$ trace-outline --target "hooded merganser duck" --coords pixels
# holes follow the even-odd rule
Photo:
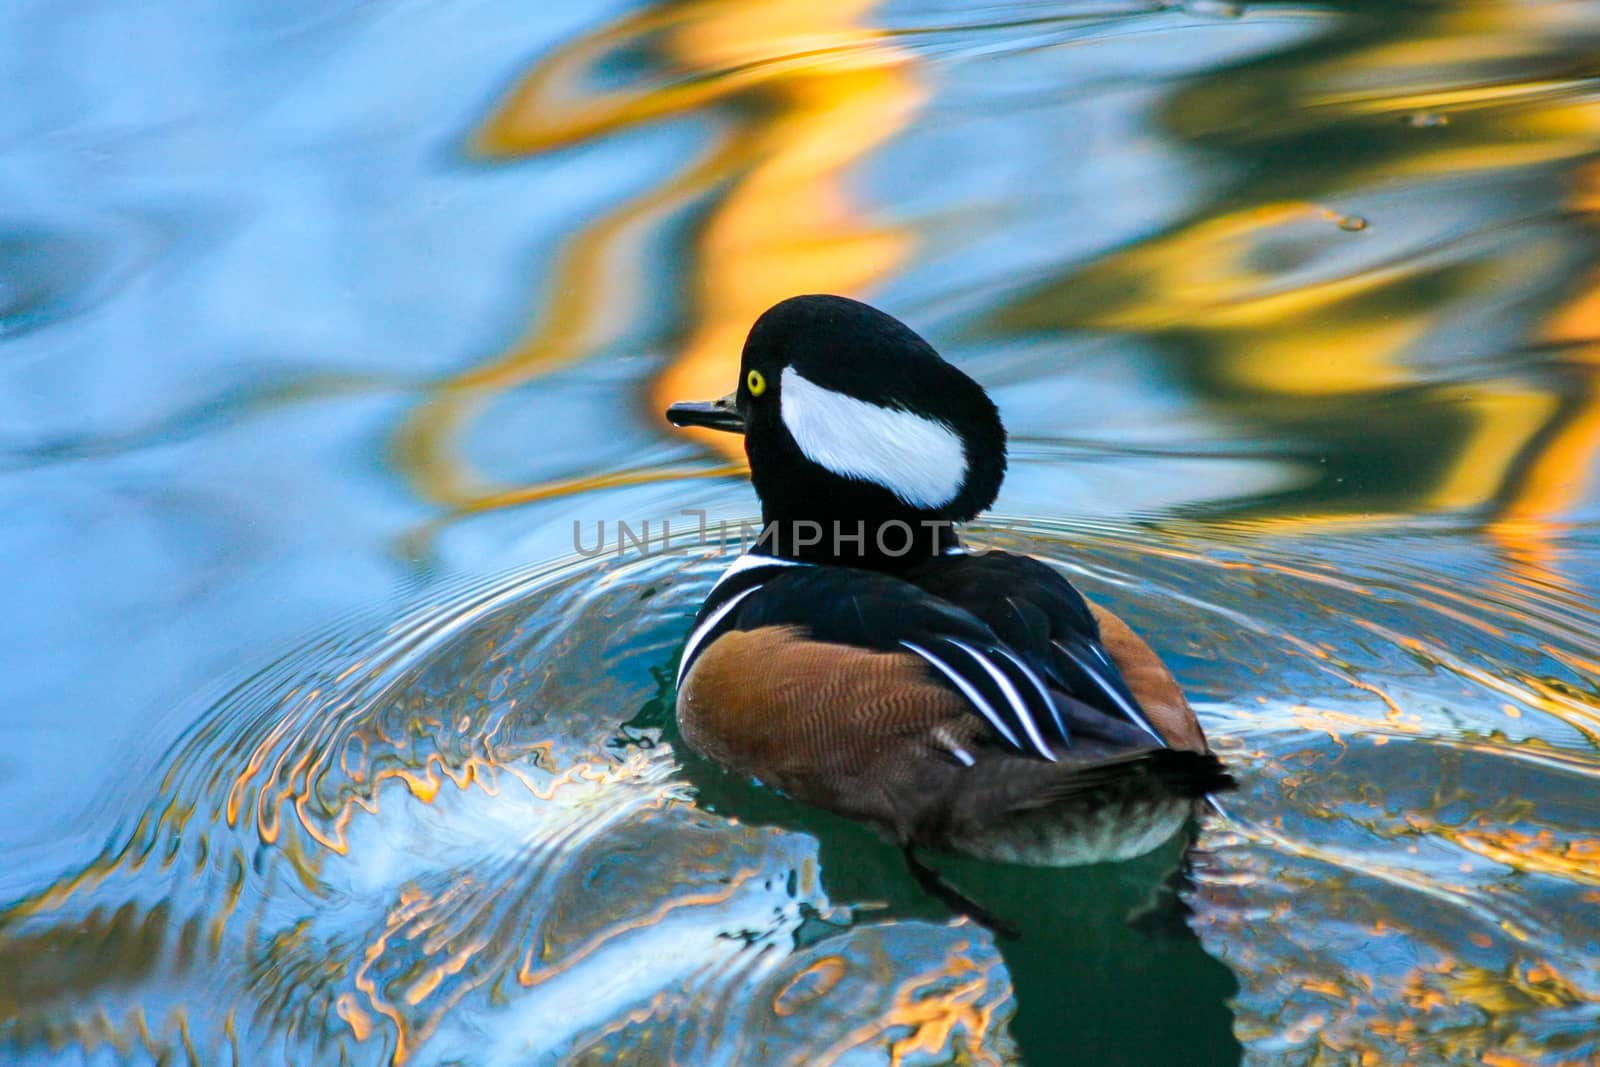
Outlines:
[[[999,551],[966,553],[956,529],[994,501],[1006,470],[1006,436],[998,411],[983,389],[899,320],[864,304],[838,296],[812,295],[783,300],[759,317],[745,342],[737,391],[715,402],[674,404],[666,414],[671,423],[742,433],[763,518],[762,539],[718,579],[694,622],[678,669],[676,710],[683,739],[705,757],[804,801],[875,824],[901,846],[920,877],[917,845],[998,860],[1053,867],[1131,857],[1160,845],[1186,823],[1199,797],[1231,785],[1173,676],[1148,645],[1114,614],[1087,601],[1058,571],[1030,557]]]

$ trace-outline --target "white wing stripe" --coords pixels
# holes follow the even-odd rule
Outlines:
[[[950,638],[951,643],[973,657],[1000,687],[1029,738],[1042,756],[1053,762],[1057,759],[1044,740],[1021,694],[1014,685],[988,658],[985,654],[958,640]]]
[[[743,600],[762,587],[758,584],[737,594],[718,608],[702,623],[694,629],[686,643],[675,682],[675,688],[681,688],[685,672],[698,648],[708,633],[712,630]]]
[[[1166,742],[1145,717],[1141,710],[1127,700],[1092,664],[1081,658],[1072,655],[1069,650],[1068,655],[1085,671],[1134,723],[1149,733],[1165,748]],[[1057,643],[1057,647],[1061,647],[1065,651],[1065,647]]]
[[[998,732],[1014,747],[1021,747],[1014,733],[1007,727],[998,713],[970,682],[965,679],[952,667],[927,650],[916,644],[908,641],[900,641],[900,645],[920,656],[951,681],[966,698],[971,701]]]
[[[1061,719],[1054,700],[1045,684],[1035,671],[1019,658],[1004,648],[996,650],[1017,667],[1027,678],[1051,712],[1052,718],[1063,741],[1070,744],[1072,739]]]
[[[712,592],[724,583],[739,574],[749,570],[764,567],[779,567],[812,566],[805,562],[749,553],[745,553],[733,561],[718,578],[712,587]]]

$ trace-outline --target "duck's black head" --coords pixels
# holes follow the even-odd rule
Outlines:
[[[715,402],[674,404],[666,414],[674,425],[710,427],[744,434],[753,481],[778,555],[878,566],[902,565],[957,544],[951,524],[971,519],[993,502],[1006,472],[1005,432],[995,406],[978,383],[942,359],[926,341],[893,317],[864,304],[839,296],[810,295],[790,298],[769,309],[755,323],[744,346],[739,383],[734,393]],[[805,545],[812,533],[806,522],[821,526],[821,544]],[[914,532],[913,546],[902,551],[902,526]],[[852,539],[860,522],[864,531],[862,548]]]

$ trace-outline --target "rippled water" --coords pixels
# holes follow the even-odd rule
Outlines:
[[[1221,4],[744,3],[534,5],[487,1],[453,6],[13,3],[0,13],[0,48],[15,60],[0,89],[0,557],[6,562],[0,836],[0,1059],[52,1062],[649,1063],[1583,1063],[1600,1062],[1600,492],[1600,310],[1593,212],[1600,209],[1600,5],[1564,2]],[[1044,872],[949,860],[949,877],[1025,931],[1009,943],[940,910],[870,833],[723,775],[674,744],[669,681],[692,612],[726,557],[695,543],[691,508],[734,519],[754,509],[735,454],[664,427],[665,401],[724,392],[748,322],[776,298],[816,289],[861,295],[909,320],[994,391],[1013,434],[1013,474],[982,539],[1047,557],[1144,631],[1171,661],[1242,786],[1185,842],[1124,865]],[[573,553],[642,521],[672,522],[674,553]]]

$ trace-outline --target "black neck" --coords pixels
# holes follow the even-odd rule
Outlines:
[[[902,572],[930,558],[960,550],[961,544],[956,524],[948,520],[912,515],[848,519],[802,519],[764,513],[760,538],[750,547],[753,552],[801,562],[856,567],[889,572]]]

